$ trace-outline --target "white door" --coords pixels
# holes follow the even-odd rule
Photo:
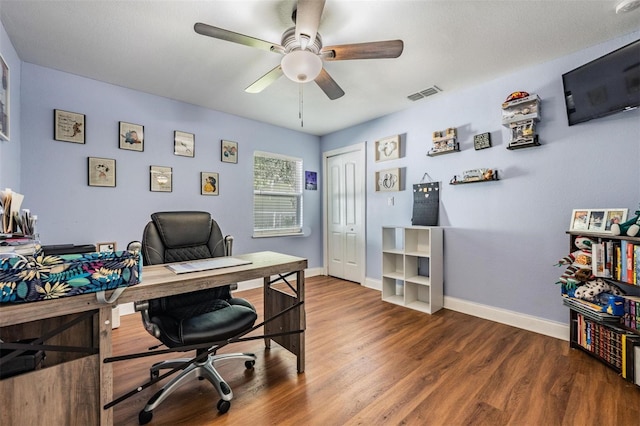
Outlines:
[[[364,281],[365,251],[365,219],[364,210],[365,196],[364,143],[361,149],[327,156],[325,161],[326,168],[325,183],[327,200],[326,223],[327,271],[328,275],[360,283]]]

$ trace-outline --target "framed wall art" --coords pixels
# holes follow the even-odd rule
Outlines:
[[[144,149],[144,126],[142,125],[125,122],[120,121],[119,124],[119,148],[122,149],[142,152]]]
[[[0,57],[1,78],[0,93],[0,138],[9,142],[10,136],[9,130],[10,122],[10,83],[9,68],[1,54]]]
[[[238,163],[238,143],[233,141],[221,140],[221,161],[229,163]]]
[[[384,138],[375,142],[375,162],[391,160],[400,158],[400,135],[395,135],[388,137]]]
[[[219,195],[219,174],[214,172],[201,172],[201,184],[200,182],[201,190],[201,195]]]
[[[85,138],[86,118],[84,114],[77,113],[55,109],[54,112],[54,140],[61,141],[83,144],[86,142]]]
[[[96,244],[96,251],[99,252],[115,252],[116,250],[116,242],[100,242]]]
[[[153,164],[150,168],[150,191],[155,192],[172,192],[172,167],[158,166],[153,166]]]
[[[195,135],[191,133],[184,132],[178,131],[174,131],[174,154],[179,156],[194,157],[195,145]]]
[[[114,159],[94,157],[88,157],[88,186],[109,187],[116,187],[116,160]]]
[[[385,170],[377,171],[375,177],[375,192],[388,191],[400,191],[400,171],[399,167],[394,169],[389,169]]]

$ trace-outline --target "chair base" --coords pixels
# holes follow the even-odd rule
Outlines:
[[[214,354],[210,355],[203,361],[191,363],[175,377],[167,383],[149,400],[144,408],[139,414],[139,422],[142,426],[152,420],[152,411],[159,405],[173,392],[185,383],[194,379],[207,379],[214,387],[220,396],[217,406],[218,411],[222,414],[226,413],[230,407],[230,402],[233,397],[233,393],[230,387],[215,368],[214,363],[230,359],[244,359],[246,369],[252,369],[256,359],[256,355],[249,353],[233,353],[231,354]],[[172,369],[177,368],[188,362],[193,358],[180,358],[176,359],[163,361],[153,365],[150,370],[151,378],[155,378],[159,376],[159,371],[163,369]]]

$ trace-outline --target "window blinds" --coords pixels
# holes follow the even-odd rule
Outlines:
[[[254,237],[300,234],[302,226],[303,182],[302,159],[263,152],[254,152]]]

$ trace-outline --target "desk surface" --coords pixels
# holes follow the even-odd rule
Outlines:
[[[304,270],[307,266],[307,259],[268,251],[232,256],[250,261],[250,264],[219,269],[196,272],[185,274],[175,274],[163,265],[143,266],[142,282],[126,289],[113,305],[142,300],[153,299],[183,292],[186,285],[192,291],[229,284],[234,282],[250,280],[278,274]],[[95,293],[81,295],[52,300],[15,304],[4,304],[0,306],[0,327],[42,319],[55,317],[64,314],[82,312],[105,307],[97,301]]]

